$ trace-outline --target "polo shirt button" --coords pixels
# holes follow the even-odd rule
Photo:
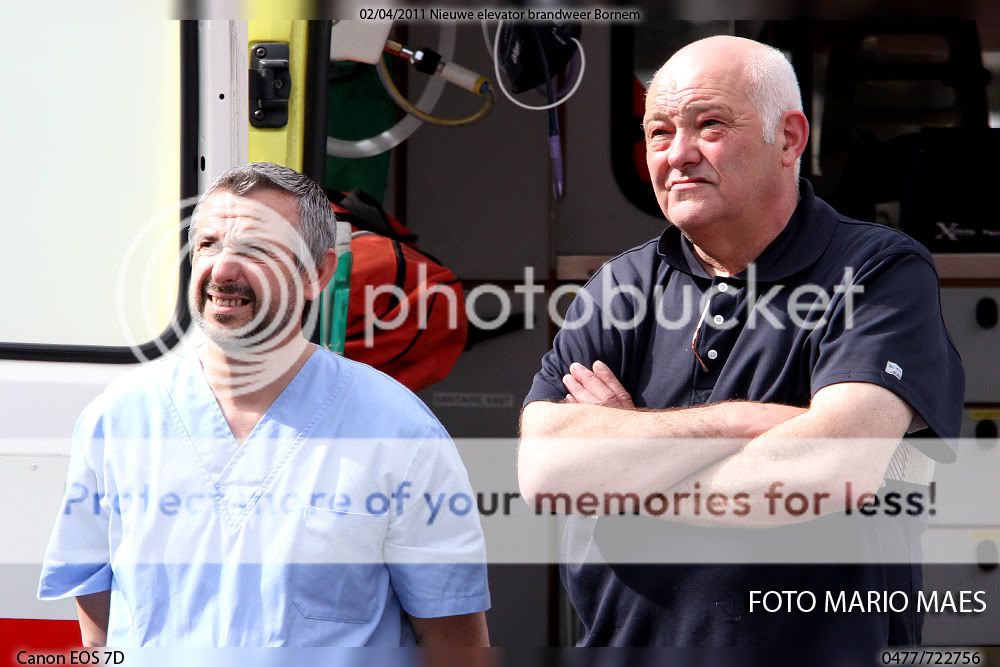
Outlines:
[[[723,282],[718,284],[718,290],[721,292],[726,292],[729,288],[729,284]]]
[[[712,349],[708,351],[707,355],[710,360],[714,360],[718,358],[718,353],[716,350]]]
[[[716,325],[720,325],[724,323],[724,317],[720,315],[716,315],[713,317],[713,321]]]

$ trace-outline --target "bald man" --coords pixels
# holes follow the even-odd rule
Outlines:
[[[565,543],[576,548],[562,569],[564,584],[582,623],[581,645],[723,646],[805,644],[832,650],[849,646],[870,657],[876,646],[920,643],[921,622],[915,596],[921,585],[916,520],[843,521],[845,507],[861,494],[926,490],[932,460],[954,456],[940,441],[903,439],[908,431],[953,438],[959,429],[964,383],[961,363],[942,322],[936,272],[927,249],[897,230],[843,217],[819,198],[797,172],[810,133],[794,71],[780,51],[736,37],[712,37],[683,47],[657,72],[648,90],[643,126],[651,184],[668,225],[660,237],[613,258],[591,279],[568,310],[566,327],[557,335],[524,402],[518,474],[523,495],[536,504],[556,493],[618,500],[598,507],[598,514],[641,513],[639,533],[630,532],[608,518],[570,522]],[[824,609],[825,594],[901,591],[912,603],[902,614],[878,605],[852,615]],[[703,544],[691,559],[731,564],[630,565],[658,546]],[[762,610],[759,596],[773,590],[805,591],[819,598],[817,609]],[[780,537],[791,551],[741,563],[749,536],[763,546]],[[866,554],[902,554],[895,565],[863,564],[839,551],[850,543]],[[767,565],[768,559],[793,561],[818,543],[827,544],[824,565]],[[805,509],[779,502],[794,491],[813,503]],[[597,553],[611,564],[583,563]]]

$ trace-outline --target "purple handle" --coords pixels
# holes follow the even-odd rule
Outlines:
[[[564,175],[560,135],[549,136],[549,151],[552,173],[552,182],[554,195],[556,200],[562,200],[564,191]]]

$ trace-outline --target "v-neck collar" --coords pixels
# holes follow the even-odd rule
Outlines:
[[[212,418],[222,432],[226,434],[230,440],[233,450],[237,452],[245,445],[251,441],[271,415],[280,411],[282,405],[288,395],[296,393],[295,383],[300,384],[308,380],[300,379],[308,376],[307,368],[319,351],[319,347],[314,347],[308,357],[298,371],[278,394],[258,420],[242,443],[236,437],[223,411],[217,396],[212,389],[204,370],[204,365],[198,352],[200,346],[190,356],[196,368],[189,369],[191,381],[197,386],[205,391],[201,392],[203,398],[210,397],[212,404],[215,408]]]
[[[196,350],[183,355],[176,365],[173,377],[164,378],[164,388],[170,398],[170,406],[183,436],[190,444],[194,461],[220,515],[233,532],[237,531],[289,459],[313,430],[340,392],[343,382],[320,371],[323,351],[316,348],[293,378],[282,390],[258,421],[244,442],[238,443],[208,382]],[[340,376],[341,365],[330,365],[334,375]]]

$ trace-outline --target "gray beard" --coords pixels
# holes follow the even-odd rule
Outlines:
[[[265,346],[274,340],[276,336],[287,333],[287,328],[292,320],[293,314],[287,310],[274,316],[279,319],[278,326],[265,338],[260,338],[260,334],[274,322],[274,318],[270,321],[262,321],[252,329],[245,331],[241,330],[232,332],[209,326],[201,308],[193,310],[193,318],[195,322],[209,340],[226,352],[243,353],[253,352],[256,348]],[[201,303],[202,309],[205,303]]]

